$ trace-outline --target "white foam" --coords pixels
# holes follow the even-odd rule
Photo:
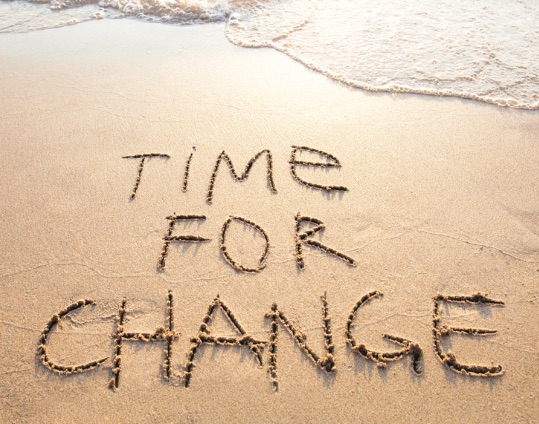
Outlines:
[[[285,53],[315,70],[349,85],[371,91],[408,92],[444,96],[456,96],[516,108],[539,109],[539,3],[535,0],[502,1],[488,0],[417,0],[411,3],[398,0],[318,0],[262,2],[235,12],[227,28],[227,36],[233,43],[248,47],[271,47]]]
[[[535,0],[418,0],[411,2],[396,0],[111,0],[40,0],[34,3],[20,2],[0,2],[0,32],[18,32],[59,26],[108,17],[131,16],[141,19],[182,24],[197,24],[207,22],[227,22],[226,35],[234,44],[247,47],[271,47],[334,79],[354,87],[372,91],[408,92],[444,96],[454,96],[517,108],[539,110],[539,3]]]

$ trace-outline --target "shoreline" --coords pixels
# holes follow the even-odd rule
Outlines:
[[[363,420],[402,422],[413,415],[417,420],[497,422],[534,420],[536,399],[530,390],[539,367],[534,339],[539,261],[538,187],[539,114],[451,98],[365,93],[328,79],[274,50],[239,48],[226,40],[220,24],[184,28],[126,20],[103,21],[27,34],[0,35],[0,59],[4,66],[0,128],[4,149],[0,162],[2,206],[0,340],[1,359],[0,384],[8,389],[7,400],[0,408],[6,422],[145,421],[207,422],[212,421],[318,422]],[[437,295],[468,296],[481,292],[505,303],[502,307],[470,302],[444,305],[442,322],[449,326],[498,330],[487,337],[452,335],[442,342],[462,363],[504,367],[504,376],[492,378],[461,375],[440,362],[433,345],[433,300]],[[423,349],[423,374],[416,376],[409,354],[383,368],[351,348],[346,331],[352,308],[362,297],[377,290],[385,294],[359,308],[350,331],[354,341],[376,352],[394,352],[402,347],[382,339],[385,333],[412,341]],[[117,391],[106,388],[117,360],[119,309],[125,297],[125,332],[151,334],[165,327],[149,344],[121,340],[121,375]],[[236,325],[217,301],[211,326],[214,336],[236,338],[232,346],[198,345],[188,370],[189,353],[200,338],[202,325],[217,294],[241,326]],[[43,328],[47,327],[47,353],[54,364],[77,365],[107,357],[102,366],[76,375],[59,375],[41,364],[39,347]],[[276,351],[271,352],[273,302],[291,324],[278,322]],[[82,298],[97,302],[71,311],[56,324],[46,326],[53,316]],[[333,343],[337,372],[326,372],[312,358],[325,359]],[[164,360],[168,358],[172,375],[193,372],[188,389],[181,378],[163,379]],[[274,191],[269,181],[267,154],[259,156],[241,182],[248,161],[264,150],[270,151]],[[322,296],[326,296],[333,339],[325,337]],[[265,342],[260,366],[252,355],[253,340]],[[274,390],[270,353],[276,353],[279,388]],[[317,185],[347,187],[347,191],[313,189],[296,178]],[[223,244],[230,258],[255,272],[236,271],[223,253]],[[294,339],[295,330],[305,333],[311,354]],[[298,165],[294,176],[290,161],[336,164],[341,166]],[[237,173],[236,181],[224,159],[214,171],[224,150]],[[185,243],[178,236],[196,236],[210,241]],[[164,353],[166,336],[173,338],[172,354]],[[326,152],[302,151],[293,157],[294,145]],[[321,224],[325,225],[302,239],[300,233]],[[167,242],[165,269],[157,269]],[[235,221],[224,226],[233,215],[257,225]],[[252,338],[239,342],[240,327]],[[187,160],[189,164],[187,191],[183,192]],[[298,268],[298,242],[305,269]],[[353,267],[330,248],[354,260]],[[147,157],[123,158],[152,153],[166,156]],[[167,305],[169,289],[173,294],[173,307]],[[172,216],[181,215],[170,232]],[[307,218],[297,229],[298,214]],[[168,326],[172,313],[175,333]]]

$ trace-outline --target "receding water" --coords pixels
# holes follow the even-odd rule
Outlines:
[[[126,17],[184,25],[211,22],[225,22],[227,39],[240,46],[251,47],[271,47],[286,54],[310,68],[351,86],[373,91],[408,92],[444,96],[454,96],[517,108],[539,110],[539,2],[535,0],[418,0],[411,2],[396,0],[241,0],[219,1],[185,0],[86,0],[23,2],[4,2],[0,2],[0,32],[21,32],[67,25],[94,19]]]

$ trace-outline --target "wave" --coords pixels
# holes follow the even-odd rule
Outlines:
[[[21,32],[67,25],[94,19],[126,17],[184,25],[224,21],[226,35],[235,45],[246,47],[269,47],[284,53],[312,69],[350,86],[370,91],[400,92],[459,97],[514,108],[539,110],[539,20],[539,6],[535,0],[417,0],[411,3],[395,0],[103,0],[30,1],[0,2],[0,32]]]

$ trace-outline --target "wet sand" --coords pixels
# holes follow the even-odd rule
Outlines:
[[[0,36],[0,101],[1,175],[0,347],[1,421],[6,422],[388,422],[532,422],[538,418],[537,284],[539,280],[539,114],[456,99],[366,93],[329,80],[271,49],[244,49],[227,42],[221,25],[179,27],[123,20],[93,22],[60,29]],[[222,151],[226,152],[240,180],[248,161],[264,149],[243,183],[232,178]],[[443,327],[498,330],[489,335],[445,333]],[[54,371],[75,367],[106,359],[94,369],[68,376]],[[295,146],[319,150],[296,149],[295,161],[341,164],[336,167],[289,163]],[[382,339],[383,333],[410,341],[403,345]],[[387,353],[401,350],[404,358],[389,363]],[[221,160],[208,203],[209,187],[219,156]],[[348,190],[319,190],[300,181]],[[53,316],[71,305],[75,305],[57,323]],[[378,290],[378,294],[354,310],[363,297]],[[492,305],[477,293],[505,303]],[[186,243],[182,236],[206,238]],[[163,156],[123,158],[152,153]],[[185,193],[186,163],[191,155]],[[96,303],[76,305],[84,298]],[[436,302],[439,320],[432,319]]]

